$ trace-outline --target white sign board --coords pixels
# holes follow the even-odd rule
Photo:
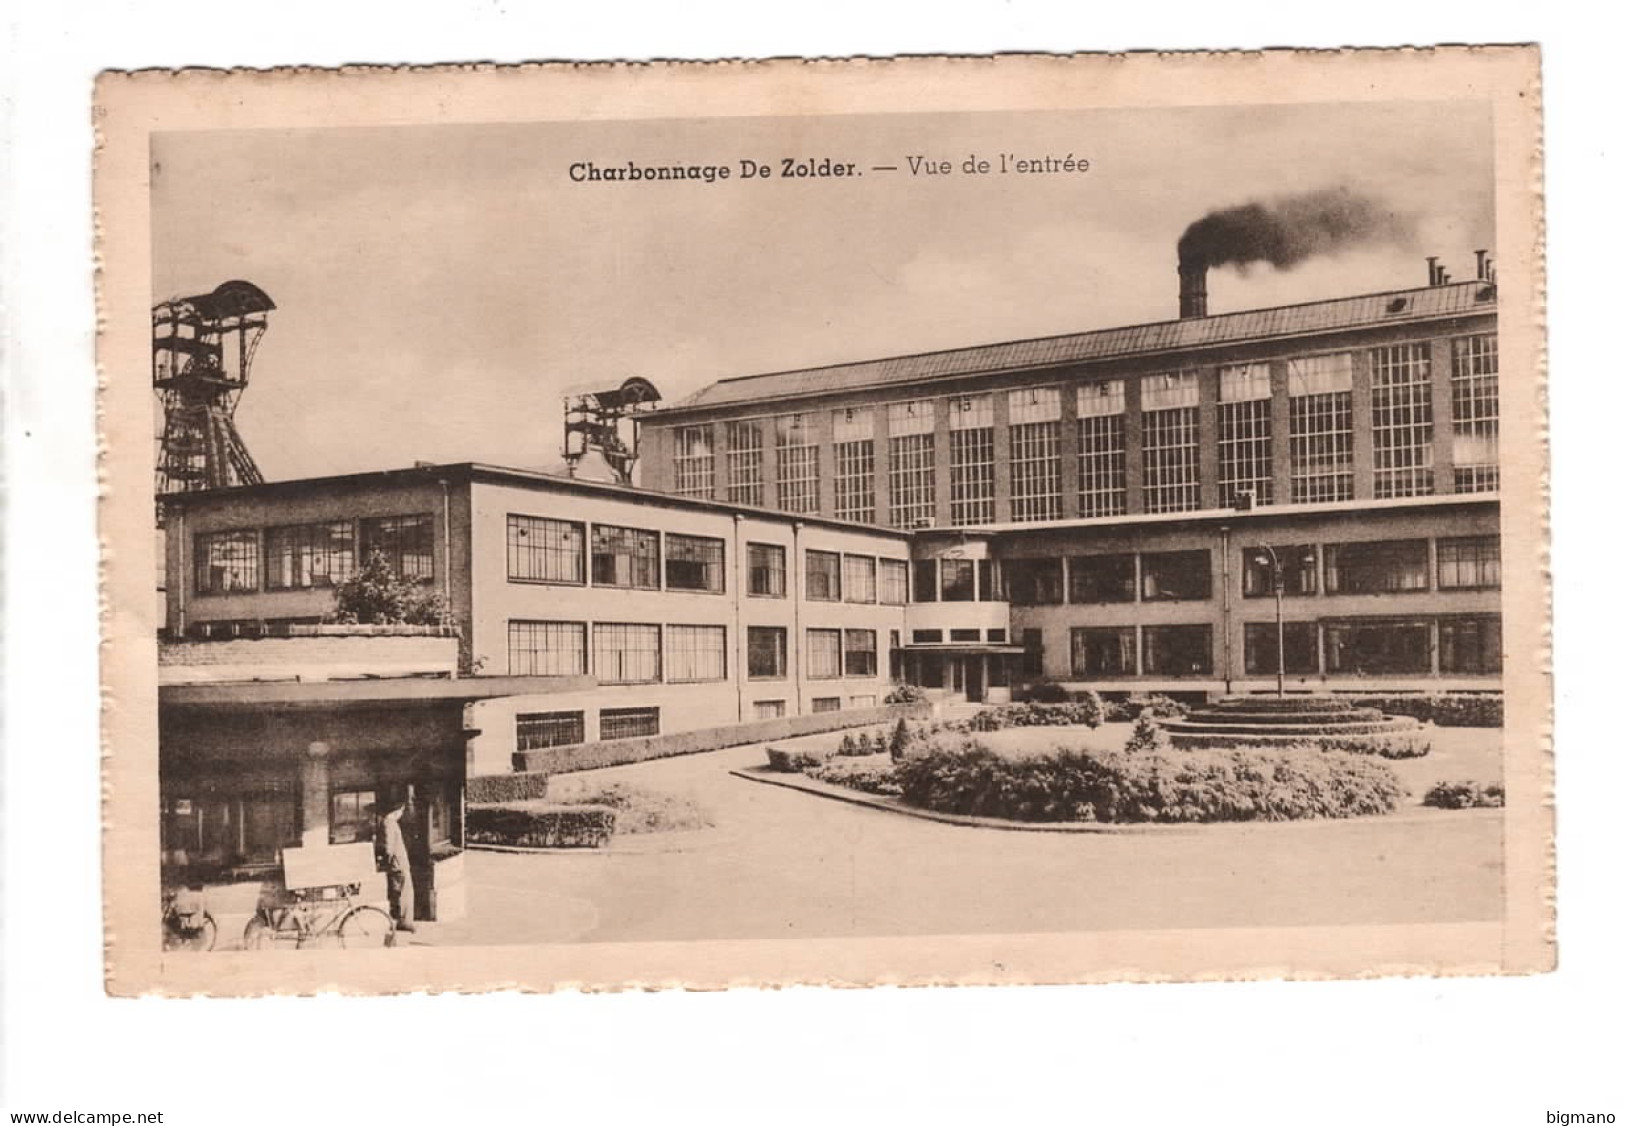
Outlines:
[[[290,889],[297,889],[363,883],[373,878],[376,873],[376,861],[372,844],[367,842],[340,845],[293,847],[283,849],[284,886]]]

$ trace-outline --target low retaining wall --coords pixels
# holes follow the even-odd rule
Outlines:
[[[900,718],[915,720],[929,717],[932,709],[927,702],[813,714],[652,736],[579,744],[574,746],[515,752],[512,759],[515,772],[555,774],[581,771],[844,729],[894,723]],[[471,792],[477,781],[470,778]]]

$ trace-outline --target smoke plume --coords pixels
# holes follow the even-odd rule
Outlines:
[[[1285,271],[1314,256],[1333,254],[1364,245],[1410,246],[1415,240],[1414,219],[1378,199],[1343,188],[1317,190],[1264,202],[1252,202],[1212,212],[1188,226],[1177,245],[1181,269],[1232,265],[1244,270],[1254,263],[1266,263]]]

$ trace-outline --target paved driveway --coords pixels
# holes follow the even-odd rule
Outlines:
[[[746,747],[601,771],[595,777],[690,794],[710,810],[718,828],[694,833],[622,838],[605,852],[535,855],[470,852],[468,919],[427,928],[424,939],[437,945],[1081,931],[1175,927],[1271,926],[1488,921],[1500,916],[1502,821],[1497,814],[1432,812],[1391,820],[1213,827],[1195,831],[1123,835],[1034,833],[963,828],[871,810],[734,777],[727,771],[764,761],[760,747]]]

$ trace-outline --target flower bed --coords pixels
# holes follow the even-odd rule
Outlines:
[[[1071,703],[1052,704],[1027,702],[984,708],[965,721],[962,727],[966,730],[982,732],[995,731],[1013,727],[1079,726],[1094,728],[1101,724],[1104,710],[1097,695],[1090,694]]]
[[[894,764],[890,756],[883,754],[862,758],[840,757],[823,762],[805,771],[807,777],[867,793],[885,796],[900,796],[901,787],[895,773]]]
[[[1504,787],[1497,783],[1482,783],[1475,781],[1442,781],[1431,787],[1422,800],[1422,805],[1440,809],[1453,810],[1473,808],[1499,808],[1505,805]]]
[[[1386,714],[1408,716],[1443,727],[1502,727],[1504,723],[1504,700],[1500,694],[1462,694],[1373,696],[1352,698],[1350,702],[1358,705],[1377,708]]]

